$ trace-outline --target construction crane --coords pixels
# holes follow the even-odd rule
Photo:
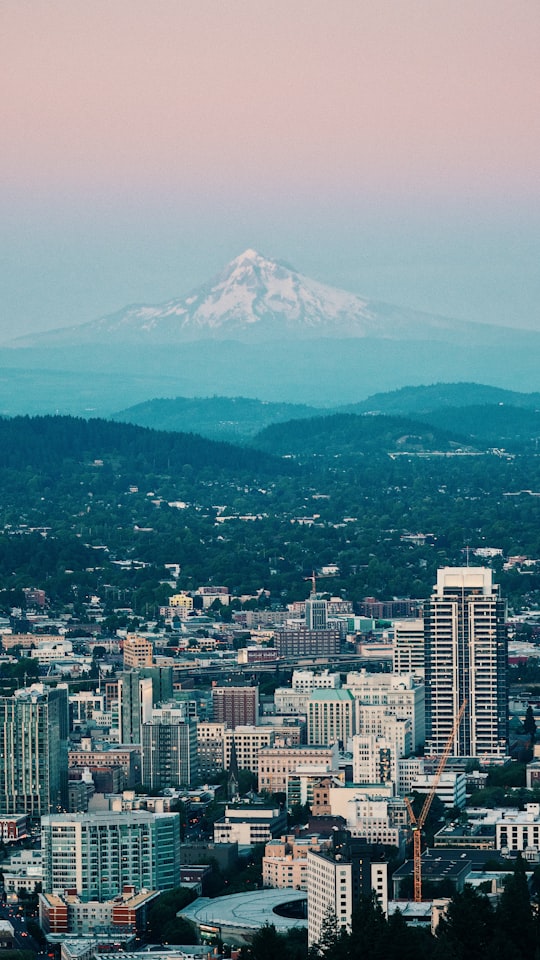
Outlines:
[[[455,737],[457,733],[468,701],[464,700],[457,715],[443,753],[438,765],[432,786],[427,795],[418,818],[415,815],[409,798],[405,798],[413,833],[414,902],[418,903],[422,901],[422,866],[421,853],[422,831],[443,772],[450,754]]]

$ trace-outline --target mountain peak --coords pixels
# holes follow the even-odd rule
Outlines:
[[[283,261],[266,258],[253,248],[248,248],[234,259],[216,276],[186,296],[156,305],[133,305],[119,312],[85,324],[42,334],[32,338],[33,344],[140,343],[170,346],[181,342],[213,339],[252,342],[305,340],[314,338],[337,339],[365,338],[395,340],[453,340],[473,335],[475,325],[424,314],[364,299],[360,296],[319,282],[299,273]],[[28,337],[15,342],[19,346],[29,346]],[[478,333],[481,339],[486,331],[484,326]]]
[[[242,253],[233,260],[232,263],[237,264],[248,262],[253,262],[266,261],[267,258],[263,257],[259,252],[252,248],[248,248]]]

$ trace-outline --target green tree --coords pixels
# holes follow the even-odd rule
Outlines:
[[[523,725],[524,732],[528,734],[531,738],[531,739],[534,744],[536,735],[537,725],[535,721],[533,710],[531,705],[529,704],[527,708],[524,720]]]
[[[447,914],[440,919],[436,936],[462,960],[476,960],[489,956],[493,938],[494,926],[494,916],[492,907],[486,896],[467,884],[463,891],[455,894],[448,907]]]
[[[148,937],[156,942],[193,944],[197,942],[197,933],[195,927],[181,917],[177,917],[177,913],[185,907],[195,899],[195,895],[191,889],[180,887],[163,893],[154,901],[150,905],[148,911]]]
[[[513,873],[508,877],[496,911],[496,929],[499,948],[504,944],[509,952],[511,947],[517,957],[525,959],[535,956],[537,926],[534,922],[524,862],[521,855],[517,856]]]

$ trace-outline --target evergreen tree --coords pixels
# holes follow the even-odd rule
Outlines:
[[[536,927],[534,923],[524,862],[521,855],[517,856],[513,873],[508,879],[496,910],[496,931],[497,949],[508,954],[524,960],[535,956]]]
[[[526,711],[525,718],[523,724],[523,729],[531,738],[533,744],[535,741],[537,726],[534,716],[532,706],[529,704]]]
[[[440,919],[436,934],[443,947],[450,948],[446,955],[452,956],[452,950],[460,960],[476,960],[489,956],[493,938],[494,922],[493,910],[487,897],[470,886],[466,885],[463,891],[455,894],[448,907],[447,914]]]

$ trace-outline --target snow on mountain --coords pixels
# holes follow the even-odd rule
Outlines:
[[[169,344],[206,339],[258,342],[312,338],[370,338],[392,340],[456,340],[463,337],[479,342],[489,328],[484,325],[461,322],[373,301],[308,278],[279,261],[266,258],[251,248],[229,263],[219,275],[186,296],[158,305],[134,305],[95,321],[19,339],[14,342],[15,346],[44,346],[125,343]]]

